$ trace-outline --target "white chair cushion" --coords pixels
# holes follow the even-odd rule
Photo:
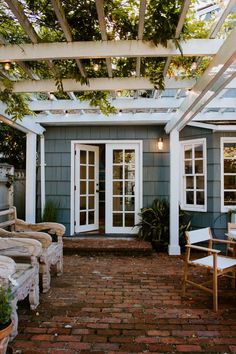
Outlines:
[[[217,269],[219,270],[223,270],[229,268],[233,266],[236,266],[236,259],[234,259],[226,257],[221,256],[217,256]],[[199,265],[213,268],[213,256],[211,255],[206,257],[205,257],[191,261],[191,263]]]
[[[236,239],[236,230],[230,230],[229,233],[229,237],[231,237],[235,239]]]

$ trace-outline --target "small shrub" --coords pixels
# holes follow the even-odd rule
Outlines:
[[[0,326],[1,328],[4,327],[10,322],[12,310],[11,304],[12,296],[10,289],[6,290],[2,287],[0,287]]]
[[[45,204],[45,205],[42,218],[42,222],[57,222],[58,218],[59,207],[59,203],[55,202],[52,200],[48,200]]]

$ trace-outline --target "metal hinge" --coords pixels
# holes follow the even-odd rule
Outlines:
[[[76,226],[76,221],[74,221],[74,226]]]
[[[75,156],[77,152],[76,151],[75,149]]]
[[[76,185],[74,185],[74,190],[76,190]]]

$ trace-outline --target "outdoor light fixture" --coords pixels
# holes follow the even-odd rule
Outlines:
[[[99,65],[98,64],[94,64],[93,67],[94,71],[98,71],[99,69]]]
[[[163,138],[158,138],[158,140],[157,144],[158,150],[163,150]]]
[[[10,66],[10,62],[6,62],[5,64],[4,62],[4,68],[7,72],[9,70],[11,65]]]

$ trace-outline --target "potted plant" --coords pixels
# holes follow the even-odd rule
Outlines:
[[[12,297],[10,289],[6,289],[2,287],[0,287],[0,352],[1,354],[5,354],[7,350],[8,340],[9,342],[9,337],[13,327],[13,324],[11,320],[12,309],[11,304]]]

